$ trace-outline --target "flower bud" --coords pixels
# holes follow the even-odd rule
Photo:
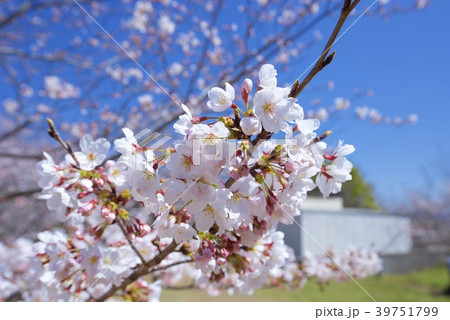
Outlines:
[[[222,116],[221,118],[220,116],[220,119],[224,124],[227,128],[230,128],[234,126],[234,120],[230,117],[226,116]]]
[[[101,209],[101,215],[108,224],[112,224],[114,221],[116,217],[116,214],[113,212],[109,206],[103,206]]]
[[[104,186],[104,180],[100,178],[94,178],[92,179],[95,184],[99,187],[100,187],[100,188]]]
[[[251,79],[247,78],[243,81],[242,86],[242,91],[244,91],[248,93],[252,90],[253,84]]]
[[[84,216],[89,216],[92,212],[97,204],[97,199],[94,199],[89,202],[83,204],[78,210],[78,212]]]
[[[251,92],[253,85],[252,81],[250,79],[246,78],[243,82],[241,88],[241,94],[245,104],[247,105],[248,101],[248,97],[250,92]]]
[[[261,132],[262,128],[261,122],[255,117],[244,117],[240,122],[240,126],[244,134],[250,136],[258,134]]]
[[[150,233],[151,229],[149,225],[144,223],[139,222],[138,227],[138,234],[136,234],[140,237],[143,237]]]

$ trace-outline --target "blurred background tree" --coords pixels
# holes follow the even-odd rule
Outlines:
[[[341,192],[335,195],[331,195],[331,197],[342,197],[343,201],[344,207],[355,208],[363,208],[367,209],[380,210],[381,207],[376,200],[371,185],[365,181],[360,171],[357,167],[353,167],[351,172],[352,180],[348,181],[343,184]],[[310,196],[317,197],[323,197],[318,189],[315,189],[310,192]]]
[[[359,169],[354,166],[351,172],[352,180],[345,183],[342,188],[340,195],[343,199],[345,207],[364,208],[369,209],[380,210],[381,208],[375,199],[373,193],[372,186],[365,181]]]

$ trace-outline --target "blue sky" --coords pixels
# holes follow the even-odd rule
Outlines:
[[[375,96],[355,102],[352,107],[364,105],[378,109],[382,114],[393,116],[406,116],[412,113],[418,114],[419,120],[418,124],[399,127],[388,124],[376,124],[355,120],[353,112],[347,112],[330,119],[323,126],[334,130],[333,138],[329,138],[330,143],[342,137],[346,143],[355,144],[356,152],[351,157],[352,162],[359,166],[367,180],[373,184],[376,194],[384,205],[394,205],[405,200],[405,193],[422,188],[427,188],[423,178],[423,170],[437,165],[438,161],[447,162],[447,158],[442,159],[438,157],[450,156],[450,150],[448,142],[450,107],[450,20],[448,16],[450,9],[450,1],[439,1],[435,0],[426,10],[392,16],[389,20],[385,21],[379,17],[367,17],[358,21],[335,45],[336,56],[333,62],[316,77],[310,85],[313,87],[332,79],[335,83],[335,89],[330,93],[325,93],[321,100],[331,105],[334,96],[352,96],[353,88],[374,89]],[[307,110],[310,103],[305,93],[305,99],[300,101]],[[309,61],[297,68],[301,73],[309,65]],[[329,32],[325,26],[322,30],[325,38]],[[368,5],[373,1],[363,1],[361,6]],[[357,17],[348,20],[347,27]],[[319,54],[321,48],[317,46],[315,54]],[[311,55],[311,62],[315,59]]]
[[[300,97],[300,104],[307,110],[311,108],[311,100],[318,95],[324,106],[332,105],[335,97],[352,97],[355,88],[374,90],[375,94],[372,98],[366,97],[354,103],[351,108],[364,105],[378,110],[384,115],[405,117],[413,113],[419,115],[419,123],[400,127],[389,124],[374,124],[356,119],[352,110],[336,115],[323,124],[321,130],[332,129],[335,133],[326,140],[335,145],[339,139],[355,145],[356,151],[350,158],[362,171],[367,180],[373,185],[378,198],[384,205],[394,205],[405,200],[408,192],[418,189],[427,189],[423,176],[423,169],[437,167],[436,171],[441,168],[435,164],[448,161],[439,157],[450,157],[450,149],[447,142],[450,101],[450,20],[448,16],[450,9],[450,1],[433,0],[426,10],[394,15],[386,21],[380,17],[363,17],[335,44],[336,56],[333,62],[314,78],[309,87],[323,86],[329,79],[335,82],[335,90],[314,92],[305,90]],[[291,67],[291,72],[285,73],[279,70],[280,82],[291,83],[317,58],[338,17],[333,17],[319,27],[325,38]],[[345,30],[373,0],[362,0],[357,15],[351,17],[342,30]],[[231,3],[227,3],[229,10],[225,16],[236,15],[236,9]],[[401,5],[412,1],[390,0]],[[0,96],[8,94],[0,92]],[[237,89],[239,84],[234,84]]]

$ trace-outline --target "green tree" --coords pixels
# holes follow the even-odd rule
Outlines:
[[[380,209],[380,207],[377,203],[373,194],[372,188],[364,179],[359,170],[354,166],[351,172],[352,180],[348,181],[343,184],[341,193],[337,195],[343,198],[345,207],[351,207],[373,209]]]

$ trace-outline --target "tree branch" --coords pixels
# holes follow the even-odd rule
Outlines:
[[[27,155],[23,154],[5,153],[1,153],[0,151],[0,158],[8,158],[26,160],[41,160],[43,156],[39,155]]]
[[[58,53],[54,54],[42,54],[30,53],[18,48],[8,47],[2,47],[0,50],[0,54],[7,56],[16,56],[22,58],[26,58],[39,61],[50,62],[58,62],[67,64],[78,68],[85,69],[89,69],[93,67],[92,63],[85,62],[70,58]]]
[[[8,138],[15,135],[16,134],[25,129],[31,124],[31,121],[29,120],[25,120],[24,122],[18,125],[14,128],[4,133],[0,136],[0,141],[6,140]]]
[[[26,190],[20,191],[18,191],[3,195],[0,195],[0,203],[22,196],[27,196],[32,195],[41,191],[41,189],[39,188],[35,188],[33,189]]]
[[[151,269],[149,272],[149,273],[153,273],[158,271],[165,270],[171,267],[182,264],[186,263],[190,263],[195,261],[192,259],[187,259],[189,260],[184,260],[176,262],[166,265],[156,268]]]
[[[314,66],[308,74],[305,79],[298,84],[293,86],[289,95],[291,97],[296,98],[304,89],[314,77],[320,71],[334,59],[335,51],[329,55],[328,54],[336,39],[341,29],[349,15],[356,6],[361,0],[354,0],[353,2],[350,0],[344,0],[344,4],[341,10],[340,16],[321,54],[316,62]]]
[[[42,2],[38,2],[35,0],[30,0],[22,5],[21,7],[13,12],[6,18],[0,21],[0,29],[5,27],[16,19],[24,15],[25,14],[34,10],[38,10],[50,7],[56,7],[66,5],[72,5],[72,0],[59,0]],[[91,0],[80,0],[84,2],[88,2]]]
[[[134,272],[130,275],[118,286],[114,286],[104,294],[94,301],[101,302],[106,300],[112,296],[119,290],[123,289],[130,284],[139,279],[139,278],[148,274],[150,269],[151,268],[157,265],[165,258],[174,251],[178,244],[174,240],[170,245],[165,248],[161,253],[151,260],[145,264],[141,264],[136,267]]]
[[[80,164],[73,151],[71,143],[68,141],[65,143],[61,138],[59,134],[54,125],[53,121],[49,118],[47,118],[47,122],[49,126],[48,133],[52,138],[59,142],[64,149],[69,153],[75,162],[78,167],[80,167]]]
[[[137,248],[134,245],[127,235],[127,233],[120,219],[116,219],[117,223],[119,226],[121,230],[127,241],[133,250],[138,256],[143,264],[144,264],[145,266],[146,262],[144,258]]]

